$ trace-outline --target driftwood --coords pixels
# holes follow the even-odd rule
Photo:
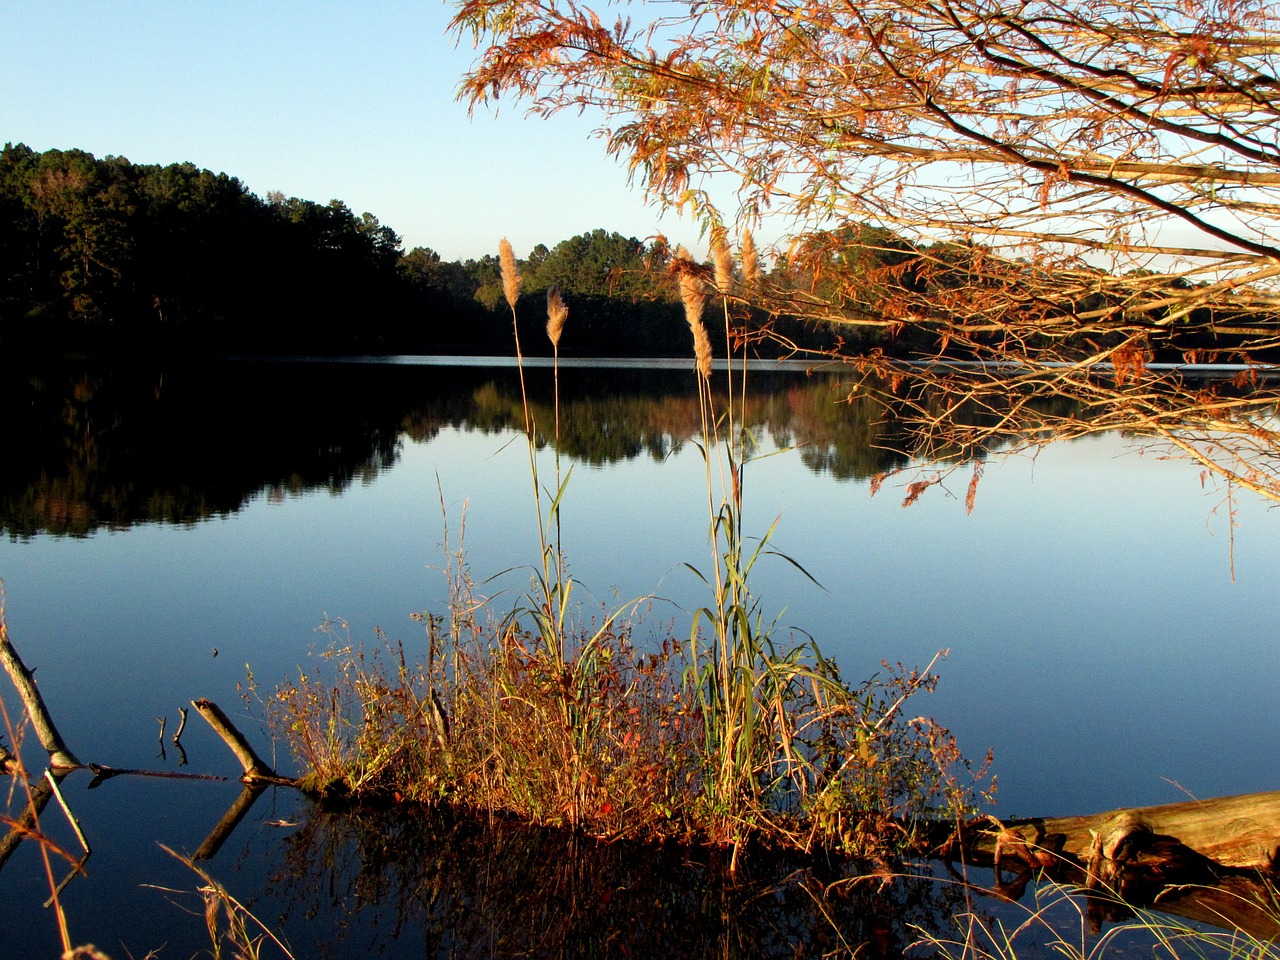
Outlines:
[[[1019,900],[1033,879],[1043,877],[1077,885],[1090,897],[1089,916],[1096,930],[1104,921],[1123,919],[1133,907],[1147,907],[1220,926],[1235,927],[1264,940],[1280,939],[1280,920],[1275,899],[1275,884],[1280,848],[1280,791],[1104,812],[1095,815],[970,823],[940,846],[943,857],[994,868],[997,893]]]
[[[983,858],[993,865],[1021,862],[1043,867],[1063,858],[1085,867],[1132,864],[1152,870],[1164,864],[1175,870],[1209,868],[1218,871],[1274,871],[1280,851],[1280,791],[1112,811],[1093,815],[1004,821],[997,828],[967,831],[961,842],[966,856]]]

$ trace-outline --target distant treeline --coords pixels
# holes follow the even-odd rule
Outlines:
[[[403,252],[400,237],[371,213],[356,214],[339,199],[322,204],[273,192],[260,199],[234,177],[189,164],[136,165],[121,157],[97,158],[81,150],[35,152],[23,144],[7,144],[0,153],[0,344],[7,349],[258,354],[346,353],[511,354],[514,342],[496,255],[451,262],[425,246]],[[518,309],[522,348],[529,354],[547,353],[545,292],[556,286],[570,305],[570,318],[559,347],[563,356],[682,356],[692,347],[665,245],[597,229],[548,246],[539,243],[520,263],[524,281]],[[900,356],[965,355],[927,323],[890,322],[882,305],[904,298],[923,303],[978,267],[974,248],[961,245],[918,245],[879,227],[847,225],[813,240],[816,245],[770,267],[773,290],[805,290],[836,306],[829,325],[770,316],[773,331],[800,347],[839,347],[848,354],[877,349]],[[1087,302],[1060,305],[1064,316],[1104,306],[1096,294]],[[759,325],[738,309],[734,326]],[[708,330],[722,342],[725,325],[711,322]],[[1188,346],[1209,349],[1221,346],[1209,339]]]
[[[449,263],[426,247],[403,253],[398,235],[371,213],[356,214],[338,199],[322,204],[274,193],[260,199],[234,177],[198,168],[194,164],[136,165],[121,157],[98,158],[79,150],[37,152],[23,145],[7,144],[0,154],[0,344],[35,349],[179,349],[198,352],[298,353],[303,352],[511,352],[510,314],[500,297],[497,257]],[[524,264],[526,279],[521,310],[532,331],[546,321],[541,293],[557,284],[569,301],[573,319],[561,347],[568,355],[679,354],[688,350],[688,331],[655,250],[638,240],[600,230],[548,247],[539,244]],[[529,336],[530,350],[538,351],[537,337]]]

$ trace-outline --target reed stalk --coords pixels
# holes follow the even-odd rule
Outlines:
[[[517,305],[523,280],[512,247],[505,237],[499,243],[501,276],[505,296],[512,315],[513,334],[524,419],[524,428],[537,526],[541,565],[539,609],[535,614],[549,626],[544,632],[544,640],[552,646],[553,657],[562,660],[564,652],[559,646],[560,631],[553,626],[562,621],[567,603],[567,585],[563,577],[552,577],[552,568],[561,569],[558,553],[549,541],[548,526],[555,519],[562,490],[559,485],[546,518],[543,513],[541,488],[538,475],[536,422],[527,392],[524,357],[520,341]]]
[[[721,410],[712,386],[709,338],[702,320],[706,290],[699,270],[681,249],[675,261],[686,315],[693,337],[702,420],[701,451],[704,463],[712,560],[710,576],[699,574],[712,590],[712,605],[697,612],[691,631],[691,663],[701,667],[697,681],[704,708],[709,769],[707,801],[715,811],[723,841],[733,843],[736,853],[743,837],[758,821],[769,789],[766,753],[780,742],[775,735],[784,731],[767,729],[775,719],[785,723],[785,709],[778,710],[778,679],[758,605],[751,593],[748,579],[761,550],[746,553],[743,537],[742,477],[746,451],[746,433],[742,404],[736,404],[732,372],[734,356],[728,356],[728,387]],[[713,275],[725,315],[726,347],[730,346],[728,297],[732,282],[732,262],[722,228],[715,230],[712,241]],[[704,622],[714,635],[710,659],[702,664],[697,639]]]
[[[561,471],[559,344],[569,311],[558,288],[553,286],[547,291],[547,334],[553,349],[554,441],[554,460],[557,491],[562,489],[564,482]],[[555,536],[556,570],[557,582],[563,582],[565,578],[564,557],[562,545],[560,512],[557,508],[554,514]]]

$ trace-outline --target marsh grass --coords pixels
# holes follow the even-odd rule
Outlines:
[[[529,569],[529,589],[511,613],[501,614],[479,595],[464,559],[465,509],[456,545],[451,545],[445,516],[449,610],[421,615],[427,645],[410,656],[401,644],[379,636],[367,651],[338,632],[323,658],[268,698],[267,712],[300,761],[307,786],[322,797],[426,802],[514,816],[531,823],[571,827],[593,835],[647,839],[674,837],[733,848],[733,864],[746,841],[866,857],[888,857],[913,848],[920,820],[956,816],[973,808],[985,770],[971,770],[946,731],[905,711],[908,701],[933,689],[933,675],[896,668],[851,686],[814,643],[780,643],[751,587],[753,571],[765,558],[794,563],[771,546],[776,521],[754,540],[747,537],[742,486],[756,443],[745,429],[745,371],[730,371],[723,393],[712,375],[711,346],[703,318],[709,294],[719,295],[728,334],[737,279],[724,235],[717,235],[714,273],[680,252],[672,262],[691,331],[702,428],[698,445],[705,467],[709,562],[687,566],[707,587],[708,602],[693,614],[690,632],[636,649],[631,638],[644,597],[590,615],[578,604],[560,540],[560,519],[573,470],[561,473],[556,416],[554,485],[543,485],[536,454],[542,439],[524,388],[524,358],[517,334],[516,345],[540,557]],[[515,257],[504,240],[500,260],[514,326],[521,281]],[[568,314],[559,294],[548,298],[548,332],[555,350]],[[743,277],[758,269],[749,248]]]
[[[201,884],[194,892],[200,903],[198,914],[202,917],[210,942],[210,948],[206,955],[213,960],[296,960],[288,944],[275,932],[195,861],[161,845],[164,851],[179,861],[200,878]],[[176,896],[190,896],[188,891],[156,887],[164,892]]]
[[[984,916],[973,910],[956,913],[952,935],[944,935],[918,927],[913,952],[943,960],[1024,960],[1028,957],[1050,955],[1065,960],[1124,960],[1138,955],[1169,960],[1280,960],[1280,944],[1247,931],[1224,915],[1217,929],[1179,919],[1156,909],[1134,907],[1112,892],[1093,890],[1086,892],[1070,884],[1041,881],[1029,903],[1010,903],[1000,916]],[[1269,904],[1251,900],[1249,906],[1267,916],[1272,927],[1280,927],[1280,904],[1273,884],[1268,884]],[[1103,923],[1106,915],[1124,916],[1122,922]],[[1186,894],[1185,886],[1168,890]]]

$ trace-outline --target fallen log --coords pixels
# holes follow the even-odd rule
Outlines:
[[[952,833],[939,849],[945,859],[995,868],[995,892],[1012,900],[1020,900],[1033,879],[1045,878],[1079,887],[1087,895],[1090,927],[1097,932],[1104,922],[1125,919],[1134,908],[1150,908],[1248,932],[1264,941],[1280,937],[1280,924],[1275,897],[1277,859],[1280,854],[1280,791],[1110,811],[1086,816],[975,821]]]
[[[1092,860],[1108,861],[1162,858],[1172,862],[1187,849],[1220,870],[1273,872],[1280,852],[1280,791],[1116,810],[1087,816],[1019,819],[999,822],[998,829],[978,829],[961,838],[965,856],[1010,862],[1018,858],[1041,867],[1063,857],[1085,866]]]

